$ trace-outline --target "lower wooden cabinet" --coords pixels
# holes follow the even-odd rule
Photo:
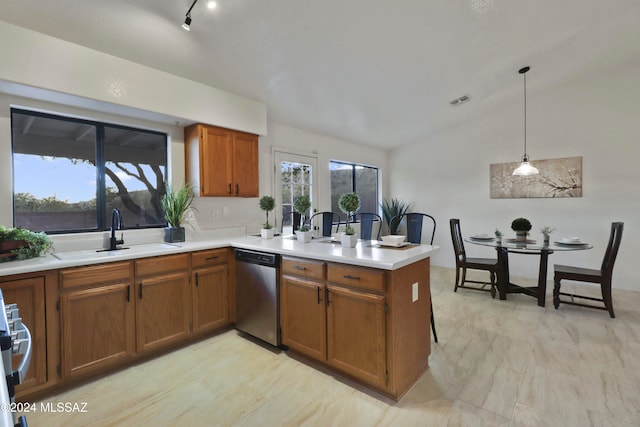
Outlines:
[[[135,260],[136,291],[136,320],[137,352],[143,352],[150,351],[165,347],[187,339],[190,334],[191,308],[191,293],[189,287],[190,254],[171,255]]]
[[[17,393],[46,383],[48,377],[47,372],[45,316],[45,289],[46,275],[35,275],[0,280],[0,286],[6,304],[17,304],[23,323],[29,328],[32,339],[32,354],[30,367],[22,384],[16,387]],[[16,368],[23,356],[15,356],[13,364]]]
[[[387,382],[386,338],[385,296],[365,290],[338,286],[318,280],[312,280],[307,277],[324,278],[324,269],[318,270],[317,262],[283,257],[283,274],[281,282],[281,310],[282,342],[291,349],[328,364],[333,367],[360,380],[383,389]],[[355,277],[352,267],[337,266],[340,271],[344,270],[346,276]],[[359,273],[371,272],[375,270],[359,270]],[[330,271],[333,264],[329,264]]]
[[[226,264],[212,266],[195,270],[192,275],[193,329],[193,334],[202,334],[216,330],[230,323],[228,298],[229,276],[229,270]]]
[[[60,271],[60,296],[61,374],[63,378],[81,376],[88,373],[97,372],[131,358],[135,355],[135,331],[134,327],[135,311],[133,277],[133,271],[130,261],[94,266],[65,269]]]
[[[387,381],[386,336],[385,296],[352,290],[338,286],[328,285],[327,290],[327,360],[330,365],[348,374],[380,388],[385,388]]]
[[[287,275],[282,277],[281,284],[281,313],[282,343],[292,349],[318,360],[327,361],[326,309],[325,301],[326,285],[322,282],[312,281]]]

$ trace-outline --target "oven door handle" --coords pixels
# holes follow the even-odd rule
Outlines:
[[[18,382],[13,385],[21,384],[23,381],[29,368],[32,354],[32,339],[30,331],[26,325],[22,324],[21,327],[25,334],[25,338],[17,340],[18,348],[17,352],[14,354],[22,354],[23,356],[19,364],[18,368],[13,374],[15,379],[16,373],[17,373]]]

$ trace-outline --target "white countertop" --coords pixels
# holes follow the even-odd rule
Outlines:
[[[233,247],[341,263],[391,270],[397,269],[430,256],[439,247],[428,245],[412,245],[401,248],[384,248],[371,241],[358,241],[356,248],[342,248],[340,244],[327,242],[320,239],[307,243],[301,243],[286,236],[281,236],[270,239],[263,239],[257,236],[241,236],[217,238],[168,244],[163,242],[134,245],[123,245],[129,249],[99,252],[93,249],[59,252],[32,259],[0,263],[0,276],[3,276],[118,261],[226,247]]]

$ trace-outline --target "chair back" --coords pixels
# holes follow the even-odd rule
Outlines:
[[[428,244],[433,244],[436,227],[436,221],[432,216],[424,213],[407,213],[398,217],[394,217],[391,221],[396,221],[399,225],[403,219],[406,218],[407,242],[421,244],[423,221],[427,217],[432,223],[432,230],[431,237]]]
[[[288,220],[291,220],[292,230],[294,232],[299,229],[300,224],[301,220],[301,214],[297,212],[293,211],[292,211],[283,215],[281,226],[281,233],[283,233],[284,226],[287,225]]]
[[[313,228],[313,222],[316,217],[320,217],[322,220],[322,236],[329,237],[332,235],[332,229],[334,222],[336,225],[336,232],[337,234],[340,223],[340,215],[334,212],[328,211],[322,211],[324,212],[319,212],[312,215],[309,221],[309,225]]]
[[[372,240],[372,236],[373,226],[374,221],[378,221],[379,225],[377,233],[376,240],[380,240],[380,234],[382,226],[382,220],[381,216],[376,213],[360,213],[355,216],[359,219],[360,223],[360,238],[364,240]]]
[[[466,262],[466,255],[464,247],[464,242],[462,236],[459,219],[450,219],[450,228],[453,246],[454,252],[456,259],[456,265],[462,262]]]
[[[615,261],[621,241],[624,222],[613,222],[611,225],[611,230],[610,237],[604,257],[603,262],[601,268],[601,272],[603,276],[611,277]]]

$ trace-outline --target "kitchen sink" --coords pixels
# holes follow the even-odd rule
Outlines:
[[[64,261],[87,259],[98,259],[122,257],[146,253],[152,254],[159,251],[164,251],[168,249],[174,249],[180,247],[179,245],[167,243],[150,243],[148,244],[135,245],[118,248],[114,250],[102,249],[91,249],[63,252],[54,252],[52,255],[59,260]]]

